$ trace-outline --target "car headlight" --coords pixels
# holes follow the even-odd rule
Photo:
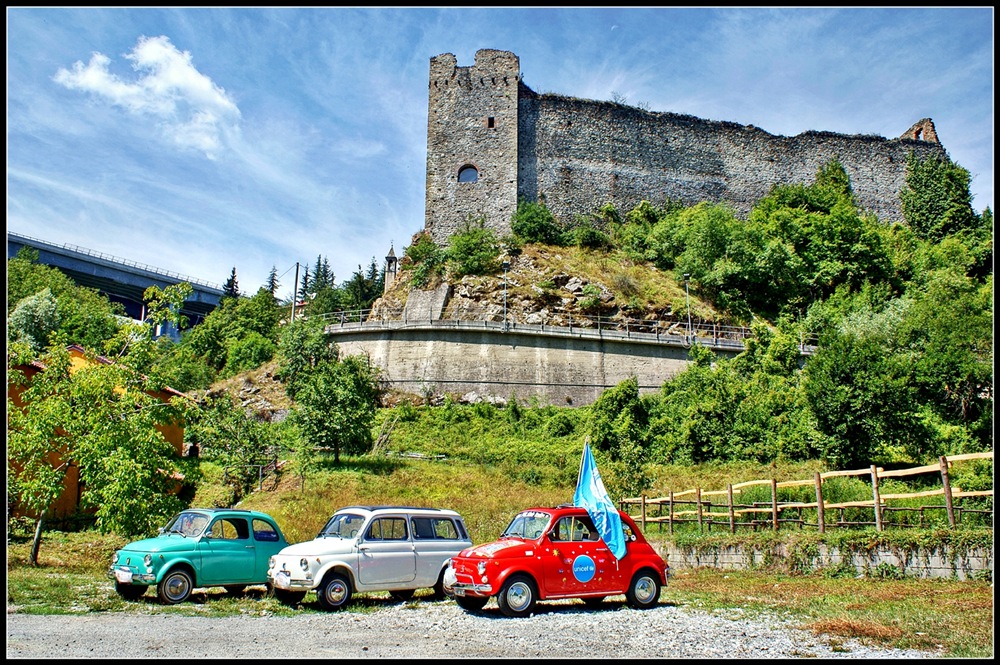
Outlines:
[[[143,561],[147,569],[150,569],[152,564],[152,558],[151,554],[146,554],[143,559]]]
[[[480,575],[486,574],[485,573],[487,565],[487,564],[485,560],[478,562],[477,567],[477,569]]]
[[[111,565],[115,565],[117,562],[120,551],[114,551],[111,557]]]
[[[299,563],[303,571],[307,571],[309,567],[309,564],[307,559],[306,558],[302,558]]]
[[[268,568],[274,568],[275,564],[275,558],[276,557],[272,556],[269,559],[268,564]]]

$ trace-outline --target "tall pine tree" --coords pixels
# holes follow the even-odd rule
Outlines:
[[[223,297],[238,298],[240,295],[237,279],[237,273],[234,265],[230,277],[228,278],[223,286]]]

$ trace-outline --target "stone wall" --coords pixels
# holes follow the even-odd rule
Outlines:
[[[901,220],[899,192],[904,184],[907,154],[947,156],[930,118],[920,120],[898,138],[811,131],[791,137],[777,136],[753,126],[672,113],[652,112],[615,103],[536,93],[521,82],[518,56],[504,50],[478,50],[473,67],[459,67],[453,53],[431,58],[428,105],[427,176],[425,228],[439,245],[469,220],[482,219],[501,236],[507,235],[519,199],[540,200],[562,221],[569,222],[610,202],[622,213],[645,199],[659,205],[669,199],[691,205],[702,201],[730,203],[741,217],[775,184],[812,183],[819,168],[834,158],[844,165],[860,206],[887,221]],[[476,169],[477,182],[459,182],[459,173],[470,166]]]
[[[668,113],[654,113],[609,102],[597,102],[545,95],[521,101],[519,193],[535,201],[543,194],[548,208],[560,219],[569,223],[577,213],[593,211],[609,201],[620,211],[630,210],[645,198],[658,205],[671,198],[690,206],[702,201],[728,202],[742,218],[776,184],[810,184],[822,166],[835,158],[845,165],[858,205],[888,222],[902,220],[898,193],[905,184],[905,161],[911,151],[922,157],[945,154],[940,143],[904,138],[890,140],[875,136],[850,136],[826,132],[807,132],[793,137],[775,136],[759,128]]]
[[[846,562],[854,567],[858,574],[869,574],[882,564],[891,565],[903,574],[923,578],[956,578],[961,580],[982,578],[988,575],[992,580],[993,554],[990,549],[976,549],[966,555],[955,555],[946,548],[942,548],[914,553],[897,553],[886,550],[858,553],[843,553],[834,547],[818,545],[818,554],[807,563],[814,569],[837,567]],[[761,566],[764,561],[764,552],[733,546],[721,547],[709,553],[698,553],[681,548],[671,543],[660,545],[660,552],[667,560],[673,571],[704,566],[722,569],[749,569]],[[776,554],[779,560],[787,556],[784,545],[779,545]]]

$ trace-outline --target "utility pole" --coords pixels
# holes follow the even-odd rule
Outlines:
[[[688,342],[690,345],[691,341],[691,314],[689,298],[689,273],[685,273],[684,276],[685,282],[686,304],[687,314]]]
[[[295,311],[297,299],[297,293],[299,273],[299,264],[297,261],[296,264],[295,279],[293,284],[292,303],[291,308],[290,323],[294,322],[295,315]]]

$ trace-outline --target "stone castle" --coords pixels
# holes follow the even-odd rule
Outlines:
[[[469,219],[484,218],[487,226],[502,236],[507,234],[519,199],[544,202],[559,221],[568,222],[609,202],[624,213],[645,199],[659,206],[668,199],[690,205],[703,201],[728,203],[743,217],[774,184],[809,184],[821,166],[835,158],[846,168],[859,206],[886,221],[902,221],[899,193],[904,184],[906,159],[911,152],[920,158],[946,155],[930,118],[919,121],[898,138],[810,131],[791,137],[777,136],[753,126],[665,112],[653,112],[613,102],[587,100],[535,92],[522,82],[518,56],[508,51],[480,49],[471,67],[458,67],[456,57],[448,52],[430,59],[425,228],[440,245]]]

